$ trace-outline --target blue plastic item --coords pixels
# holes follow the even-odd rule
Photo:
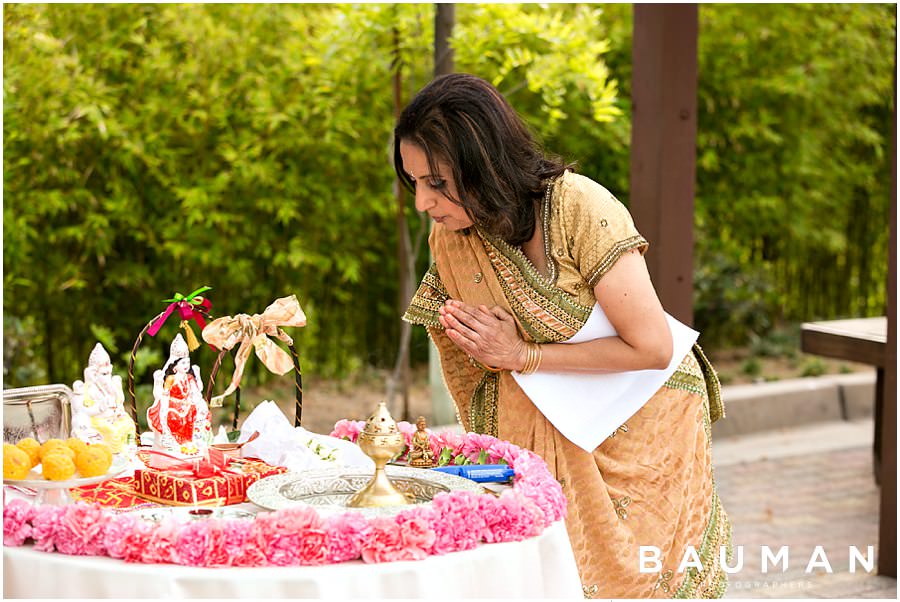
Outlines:
[[[488,482],[496,482],[500,483],[509,481],[514,475],[514,470],[507,465],[501,464],[495,464],[493,465],[474,465],[452,466],[437,467],[432,469],[438,471],[469,479],[473,481],[481,483]]]

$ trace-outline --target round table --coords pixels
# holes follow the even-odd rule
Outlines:
[[[531,597],[582,598],[583,594],[573,554],[564,524],[559,520],[539,536],[524,541],[481,545],[473,550],[429,557],[424,560],[370,564],[359,561],[314,567],[257,567],[201,568],[162,564],[134,564],[111,558],[75,556],[35,551],[31,546],[4,547],[4,598],[304,598],[418,598],[422,597],[463,598]]]

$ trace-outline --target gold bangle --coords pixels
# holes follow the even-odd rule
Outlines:
[[[534,373],[538,368],[542,358],[542,354],[540,345],[533,343],[527,343],[525,364],[520,372],[520,374],[526,375]]]
[[[524,374],[526,369],[527,369],[529,363],[530,353],[530,348],[528,344],[526,342],[526,354],[523,366],[518,372],[521,374]]]
[[[536,342],[534,346],[536,350],[536,359],[534,367],[532,372],[537,372],[540,367],[542,360],[542,346]]]

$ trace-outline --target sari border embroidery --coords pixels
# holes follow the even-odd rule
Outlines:
[[[728,576],[719,561],[720,550],[723,546],[726,550],[726,559],[729,564],[733,561],[733,535],[731,523],[721,503],[713,474],[711,474],[712,486],[711,507],[707,525],[702,536],[698,552],[703,570],[690,567],[686,570],[681,584],[674,593],[673,598],[723,598],[728,585]],[[711,454],[712,446],[710,400],[707,390],[708,384],[700,393],[706,410],[703,414],[704,429],[707,436],[706,442],[707,448]],[[695,360],[683,362],[703,372],[703,367],[697,352],[703,354],[696,342],[688,358]],[[703,355],[703,360],[708,361]],[[692,368],[691,373],[696,373]]]
[[[401,319],[411,324],[443,329],[438,319],[439,309],[449,297],[449,295],[440,278],[436,263],[433,263],[424,276],[406,311]]]
[[[550,217],[553,194],[557,178],[551,178],[547,184],[544,196],[541,217],[541,223],[544,242],[544,248],[545,256],[550,272],[549,282],[555,284],[557,280],[559,272],[558,265],[551,252],[550,229]]]
[[[499,383],[498,374],[487,372],[476,387],[471,400],[469,412],[470,427],[473,432],[498,437],[498,417]]]
[[[587,283],[592,289],[599,281],[612,267],[615,263],[624,253],[640,247],[649,246],[649,244],[643,236],[639,235],[635,235],[618,242],[601,258],[593,268],[584,272],[588,274]]]
[[[726,416],[721,390],[721,385],[716,370],[706,356],[699,344],[694,343],[693,351],[703,375],[706,385],[709,404],[710,419],[712,423]]]
[[[487,253],[511,308],[532,340],[541,343],[567,340],[577,333],[587,320],[592,308],[582,305],[560,290],[549,285],[518,248],[512,246],[500,239],[479,231]]]
[[[698,554],[704,569],[700,570],[690,566],[685,572],[685,577],[673,597],[681,599],[690,598],[722,598],[728,586],[728,578],[719,561],[720,547],[726,547],[726,559],[730,565],[733,559],[732,527],[729,519],[722,506],[714,484],[710,517],[702,538]]]
[[[692,350],[683,359],[675,371],[663,385],[668,388],[682,390],[702,396],[707,395],[707,387],[701,367]]]

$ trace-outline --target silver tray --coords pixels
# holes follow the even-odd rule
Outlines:
[[[69,421],[71,390],[67,385],[56,384],[3,390],[3,441],[13,444],[24,438],[31,437],[42,443],[52,438],[67,439],[70,431]]]
[[[266,509],[275,510],[300,505],[310,506],[325,514],[333,514],[351,511],[361,513],[367,516],[391,516],[411,507],[409,505],[378,508],[349,508],[346,503],[352,495],[368,483],[373,474],[352,468],[339,467],[306,471],[302,473],[284,473],[264,478],[254,483],[248,488],[247,496],[250,501]],[[460,490],[483,493],[483,489],[479,484],[461,477],[431,470],[396,466],[386,466],[386,473],[400,492],[413,495],[417,504],[429,503],[438,493]]]

